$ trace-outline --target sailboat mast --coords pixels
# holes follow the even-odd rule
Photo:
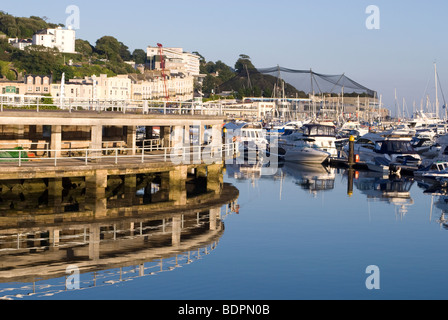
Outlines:
[[[382,121],[381,111],[382,101],[382,93],[380,96],[380,99],[378,107],[379,123],[379,125]]]
[[[396,114],[397,118],[398,120],[399,118],[399,106],[397,100],[397,92],[395,88],[395,101],[397,116]]]
[[[360,98],[358,94],[357,103],[357,120],[359,123],[359,119],[360,105]]]
[[[438,94],[438,87],[437,70],[436,63],[434,63],[435,79],[436,100],[435,103],[436,117],[438,120],[439,116],[439,111]]]
[[[344,112],[345,114],[344,101],[344,86],[343,86],[341,91],[342,93],[342,104],[341,102],[342,108],[342,121],[345,122],[345,117]]]

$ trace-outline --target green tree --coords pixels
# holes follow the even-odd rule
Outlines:
[[[272,97],[272,89],[268,88],[264,88],[263,91],[263,92],[262,96],[268,98]]]
[[[105,57],[108,60],[118,62],[122,62],[123,60],[120,55],[120,51],[122,47],[121,43],[115,38],[111,36],[103,36],[103,37],[97,40],[96,43],[95,49],[98,54]]]
[[[217,91],[215,90],[218,85],[217,78],[213,76],[208,74],[204,79],[203,84],[203,93],[206,94],[212,94],[210,93]]]
[[[53,72],[53,80],[56,81],[60,81],[62,78],[62,74],[65,73],[65,79],[70,79],[74,78],[75,75],[74,68],[69,66],[63,65],[58,65],[54,67]]]
[[[241,54],[240,57],[235,64],[235,69],[238,74],[242,74],[247,73],[247,71],[251,72],[256,71],[256,69],[252,63],[249,56],[245,55],[246,54]]]
[[[254,86],[252,92],[253,92],[253,96],[256,97],[261,97],[262,95],[262,89],[261,91],[260,87],[256,86]]]
[[[27,73],[33,74],[48,75],[52,73],[58,66],[63,64],[63,58],[59,51],[55,49],[48,48],[41,46],[30,46],[22,50],[13,51],[11,57],[11,61],[13,61],[15,66],[16,66],[23,70]]]
[[[140,64],[144,64],[146,61],[147,55],[145,51],[141,49],[135,49],[132,54],[132,59],[136,62],[134,63]]]
[[[198,56],[199,56],[200,60],[199,60],[201,64],[204,63],[205,65],[206,61],[206,60],[199,52],[195,51],[191,53],[193,53],[194,54]]]
[[[78,39],[76,39],[75,42],[75,51],[81,54],[85,57],[89,57],[92,56],[94,49],[92,45],[86,40]]]
[[[127,47],[124,43],[120,42],[120,46],[119,53],[120,56],[123,61],[130,61],[132,56],[129,50],[128,45]]]
[[[54,28],[62,24],[58,24],[48,23],[45,19],[36,16],[32,16],[28,18],[22,17],[15,17],[4,12],[0,11],[0,31],[11,37],[26,38],[30,38],[39,30],[50,28]]]

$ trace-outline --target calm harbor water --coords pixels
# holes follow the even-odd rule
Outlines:
[[[258,165],[227,165],[223,174],[223,182],[238,189],[238,198],[218,205],[222,223],[213,236],[173,253],[158,252],[152,256],[151,250],[164,250],[170,247],[171,233],[166,238],[148,239],[147,259],[141,261],[133,255],[132,242],[123,241],[110,259],[121,259],[126,262],[108,264],[107,258],[98,269],[88,269],[80,274],[80,289],[67,288],[67,275],[32,280],[13,268],[2,265],[1,275],[13,280],[0,282],[0,297],[4,299],[24,300],[33,299],[116,299],[215,300],[382,299],[445,299],[448,295],[448,254],[444,248],[448,235],[448,229],[444,227],[443,212],[448,206],[440,192],[427,192],[427,186],[411,177],[391,178],[368,172],[354,172],[352,177],[345,169],[283,165],[278,168]],[[217,210],[208,209],[200,214],[186,214],[181,222],[183,228],[191,226],[191,234],[182,239],[184,244],[211,230],[212,220],[206,217]],[[52,254],[51,249],[41,251],[34,249],[19,253],[7,252],[4,245],[1,254],[9,260],[25,256],[32,261],[30,268],[45,264],[42,254]],[[376,265],[379,271],[379,289],[368,290],[365,283],[370,274],[366,272],[366,267]],[[165,231],[165,223],[143,221],[140,226]],[[111,239],[116,239],[120,223],[106,230]],[[84,264],[84,261],[70,260],[68,249],[66,265]],[[82,231],[71,236],[82,243]],[[28,238],[29,246],[36,247],[36,238]],[[7,197],[3,189],[2,202]],[[64,261],[58,265],[65,269]],[[6,241],[5,234],[0,241]],[[38,247],[47,245],[41,242]]]

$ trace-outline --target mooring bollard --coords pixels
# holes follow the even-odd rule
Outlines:
[[[349,141],[349,149],[348,160],[348,164],[350,167],[354,165],[355,163],[354,145],[355,140],[354,136],[350,136]]]

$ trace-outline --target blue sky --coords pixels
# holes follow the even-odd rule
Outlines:
[[[338,1],[320,0],[313,1],[281,0],[274,1],[258,0],[238,0],[219,1],[209,0],[133,1],[125,2],[121,1],[51,0],[21,0],[20,4],[12,1],[2,4],[0,9],[16,16],[47,16],[50,22],[65,23],[68,16],[65,9],[70,5],[77,5],[80,11],[80,28],[77,32],[77,38],[88,40],[92,45],[103,35],[111,35],[127,45],[131,50],[161,43],[167,47],[182,47],[187,51],[198,51],[209,61],[221,60],[232,67],[241,53],[248,54],[256,67],[270,67],[278,65],[293,69],[312,69],[317,72],[328,74],[344,74],[381,94],[384,102],[395,113],[394,92],[396,88],[400,105],[404,98],[410,114],[414,103],[419,109],[422,100],[426,101],[426,96],[435,101],[434,76],[434,62],[436,61],[443,94],[448,96],[444,86],[448,84],[448,43],[446,39],[448,2],[439,0],[424,1],[342,0]],[[380,30],[368,30],[364,24],[369,15],[365,12],[368,5],[376,5],[380,11]],[[443,105],[442,93],[439,89],[439,99]]]

